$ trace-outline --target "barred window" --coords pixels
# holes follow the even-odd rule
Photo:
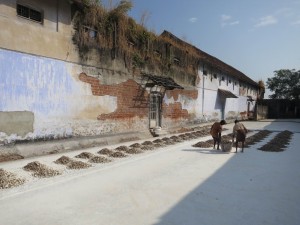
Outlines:
[[[173,60],[174,64],[179,66],[180,64],[180,59],[176,57],[174,57]]]
[[[92,28],[87,26],[83,26],[84,28],[84,32],[89,35],[87,36],[92,39],[96,39],[98,33],[97,30],[96,30]],[[134,45],[133,41],[132,43],[131,41],[132,45],[133,47]]]
[[[22,4],[17,4],[17,15],[33,21],[36,22],[42,23],[43,21],[43,17],[42,12],[36,10],[27,6],[21,5]]]

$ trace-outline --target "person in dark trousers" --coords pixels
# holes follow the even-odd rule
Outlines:
[[[244,150],[244,145],[246,137],[246,135],[248,131],[244,125],[237,120],[235,120],[235,124],[233,128],[233,143],[234,141],[235,136],[236,138],[236,154],[237,152],[238,143],[241,142],[242,144],[242,148],[241,152],[245,151]]]
[[[222,125],[225,125],[226,123],[226,121],[224,120],[219,121],[221,122],[215,122],[212,126],[210,132],[211,136],[213,137],[214,143],[214,150],[215,148],[216,143],[217,145],[217,150],[219,150],[219,146],[221,141]]]

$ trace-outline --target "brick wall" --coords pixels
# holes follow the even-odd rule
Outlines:
[[[117,97],[117,108],[114,112],[105,114],[99,114],[97,118],[99,120],[127,120],[135,117],[144,118],[148,118],[148,108],[138,108],[134,107],[134,98],[138,95],[139,84],[130,78],[126,81],[118,84],[108,85],[101,84],[101,81],[97,78],[89,76],[84,73],[79,74],[79,79],[84,82],[89,83],[92,91],[92,94],[96,96],[102,96],[106,95],[113,96]],[[198,95],[198,90],[184,90],[176,89],[174,90],[170,90],[166,92],[166,98],[173,98],[175,102],[167,104],[165,103],[162,105],[163,113],[162,112],[163,117],[171,119],[175,121],[181,118],[184,119],[188,119],[190,116],[188,110],[184,109],[181,102],[179,102],[179,95],[184,96],[192,101],[197,99]],[[146,98],[149,96],[145,96]]]
[[[117,97],[117,108],[114,112],[106,114],[99,114],[97,118],[98,120],[113,119],[120,120],[125,119],[129,119],[137,116],[141,118],[148,116],[148,109],[144,108],[134,108],[134,98],[136,97],[139,86],[134,80],[130,79],[126,81],[119,84],[109,85],[103,85],[99,79],[89,76],[83,73],[79,74],[79,79],[84,82],[89,83],[91,86],[92,94],[96,96],[103,96],[108,95]]]

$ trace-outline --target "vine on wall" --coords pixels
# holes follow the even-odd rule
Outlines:
[[[74,19],[75,31],[73,39],[79,50],[80,55],[83,59],[86,54],[92,49],[97,49],[101,57],[110,60],[116,59],[125,60],[125,66],[129,69],[133,69],[137,68],[142,69],[146,67],[155,71],[159,71],[163,74],[173,74],[171,73],[184,74],[195,77],[197,74],[197,67],[198,59],[196,51],[189,45],[181,45],[167,36],[157,35],[138,23],[127,15],[128,12],[133,6],[130,1],[121,1],[117,6],[110,10],[104,8],[99,1],[92,1],[86,0],[83,9],[78,11],[77,17]],[[112,58],[107,58],[108,54]]]

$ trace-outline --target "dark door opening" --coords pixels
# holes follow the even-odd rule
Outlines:
[[[158,93],[154,92],[150,94],[149,120],[149,125],[150,129],[152,128],[161,127],[161,123],[162,103],[162,98],[161,93]]]

